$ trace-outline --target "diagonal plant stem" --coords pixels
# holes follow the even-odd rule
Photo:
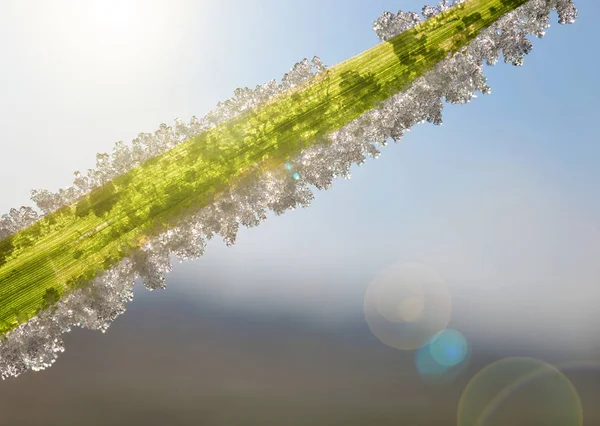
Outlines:
[[[483,30],[507,13],[525,4],[528,0],[468,0],[372,48],[317,75],[308,81],[199,135],[105,183],[73,203],[46,215],[32,225],[0,240],[0,333],[5,334],[118,263],[154,237],[173,227],[182,219],[214,201],[224,189],[243,185],[265,172],[278,167],[307,148],[326,142],[326,136],[348,124],[386,99],[407,88],[441,61],[464,47]]]

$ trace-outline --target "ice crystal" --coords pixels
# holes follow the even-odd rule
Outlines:
[[[30,207],[23,206],[19,209],[12,208],[8,214],[4,214],[0,219],[0,239],[4,238],[36,222],[38,218],[38,213]]]
[[[224,102],[219,102],[216,108],[200,119],[193,117],[188,124],[177,118],[172,126],[162,123],[154,133],[140,133],[132,142],[131,147],[121,141],[115,143],[112,153],[100,153],[96,155],[96,167],[84,174],[80,171],[74,172],[74,178],[72,187],[62,188],[56,193],[43,189],[31,190],[31,199],[42,213],[46,214],[76,200],[77,198],[119,175],[126,173],[134,167],[173,148],[178,144],[226,121],[290,88],[294,87],[327,68],[316,55],[312,60],[305,59],[295,64],[289,72],[285,74],[280,84],[272,80],[253,89],[247,88],[236,89],[232,98]],[[16,226],[3,218],[3,222],[0,222],[0,237],[14,233],[31,223],[21,222]]]
[[[126,302],[132,301],[134,274],[131,260],[125,260],[101,277],[94,280],[89,285],[70,295],[36,317],[7,334],[0,346],[0,376],[4,379],[31,370],[37,371],[52,365],[60,353],[64,351],[62,334],[68,332],[74,326],[84,327],[89,329],[105,331],[116,317],[125,311]]]
[[[312,185],[319,189],[328,189],[336,177],[350,178],[350,166],[379,155],[378,147],[385,145],[390,138],[396,142],[417,123],[425,121],[438,125],[442,123],[443,100],[452,104],[469,102],[477,92],[490,93],[483,71],[484,62],[493,66],[502,54],[505,62],[521,66],[524,56],[532,49],[526,34],[542,37],[549,24],[550,10],[558,10],[560,24],[572,23],[578,14],[570,0],[532,0],[499,19],[494,25],[483,31],[464,49],[438,64],[433,70],[413,82],[410,88],[386,100],[378,106],[304,151],[279,169],[257,172],[243,185],[229,187],[212,203],[147,244],[117,266],[60,301],[28,322],[8,333],[0,344],[0,376],[4,378],[50,366],[64,349],[61,335],[76,326],[105,331],[116,317],[125,311],[126,303],[132,299],[133,281],[140,276],[149,290],[165,288],[165,274],[171,269],[170,254],[182,260],[197,258],[202,255],[207,241],[218,233],[229,246],[234,243],[240,225],[248,227],[255,226],[266,219],[268,210],[278,214],[299,207],[307,207],[313,199]],[[273,80],[254,89],[237,89],[233,98],[223,103],[201,119],[194,118],[187,124],[177,119],[173,126],[162,125],[155,133],[139,134],[130,147],[121,142],[116,143],[112,154],[98,154],[96,168],[85,175],[76,171],[73,186],[54,193],[44,190],[33,191],[32,199],[45,215],[110,179],[194,136],[305,81],[326,68],[316,56],[312,61],[302,60],[278,84]],[[384,41],[420,22],[417,14],[400,12],[396,14],[385,13],[373,24],[377,35]],[[0,219],[0,240],[37,220],[38,214],[31,208],[23,207],[19,210],[13,209]],[[426,19],[443,11],[462,0],[424,7],[422,12]]]
[[[373,23],[373,29],[382,41],[387,41],[396,35],[409,29],[421,22],[420,16],[414,12],[404,12],[400,10],[395,14],[389,12],[385,12]]]
[[[422,15],[427,19],[436,15],[448,9],[453,6],[464,2],[466,0],[444,0],[435,6],[426,5],[422,9]]]

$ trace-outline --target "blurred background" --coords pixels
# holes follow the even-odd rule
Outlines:
[[[257,228],[240,230],[236,245],[228,249],[218,238],[210,242],[201,260],[175,265],[166,290],[149,293],[138,285],[134,302],[105,334],[78,329],[66,336],[66,350],[51,369],[0,382],[0,425],[412,425],[456,425],[461,396],[484,366],[507,357],[532,357],[558,366],[577,392],[581,407],[541,398],[535,408],[542,414],[557,407],[572,415],[564,425],[576,425],[582,412],[584,426],[600,425],[600,366],[600,282],[600,150],[597,127],[599,85],[596,19],[600,6],[595,0],[576,0],[580,16],[573,26],[558,26],[556,14],[545,38],[537,40],[522,69],[503,64],[485,68],[493,92],[466,105],[447,106],[442,127],[420,124],[399,143],[383,148],[381,158],[353,168],[352,179],[336,181],[331,191],[317,192],[312,207],[271,217]],[[385,10],[421,11],[423,0],[379,1],[254,1],[8,0],[0,3],[0,150],[0,212],[29,204],[29,190],[42,187],[52,190],[71,184],[73,171],[94,167],[96,153],[110,151],[114,142],[156,130],[160,123],[203,115],[239,87],[256,85],[284,75],[296,61],[316,55],[331,66],[378,43],[370,25]],[[364,320],[364,294],[380,273],[398,262],[418,262],[438,274],[453,302],[448,327],[460,331],[468,344],[468,353],[451,375],[435,381],[417,368],[418,352],[392,349],[377,338]],[[548,425],[524,408],[508,413],[504,424]],[[554,397],[570,386],[556,381]]]

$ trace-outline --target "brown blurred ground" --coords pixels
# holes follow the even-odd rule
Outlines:
[[[309,325],[298,320],[228,312],[224,308],[207,303],[204,309],[191,305],[183,298],[167,291],[134,302],[127,313],[116,322],[106,334],[77,330],[67,337],[67,350],[52,368],[0,383],[0,426],[179,425],[233,426],[242,425],[280,426],[305,425],[392,425],[421,426],[454,425],[458,400],[469,378],[490,361],[515,352],[514,348],[502,353],[473,343],[471,366],[449,386],[424,384],[414,367],[413,354],[395,351],[379,343],[361,321],[339,327]],[[567,372],[580,393],[586,416],[585,426],[600,425],[600,371],[588,370]]]

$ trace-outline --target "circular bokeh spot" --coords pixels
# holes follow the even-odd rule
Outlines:
[[[467,356],[469,349],[466,339],[464,337],[458,330],[447,329],[437,333],[431,340],[429,344],[429,348],[432,358],[439,364],[445,367],[452,367],[463,362]]]
[[[429,344],[417,350],[415,356],[415,361],[417,369],[423,381],[430,383],[441,384],[446,384],[452,382],[466,367],[468,358],[470,354],[470,348],[465,338],[460,332],[451,329],[447,329],[438,333],[431,338]]]
[[[486,367],[474,376],[465,389],[461,397],[458,408],[458,426],[530,426],[534,425],[555,426],[582,426],[582,410],[579,395],[568,378],[555,367],[545,362],[531,358],[508,358],[496,362]]]
[[[400,350],[414,350],[427,345],[432,336],[446,328],[450,320],[451,306],[450,295],[442,278],[432,269],[417,263],[399,263],[387,269],[374,279],[367,290],[365,295],[364,306],[365,318],[373,334],[380,340],[387,345]]]
[[[300,178],[300,174],[296,172],[292,175],[292,176],[294,180],[299,180]]]

